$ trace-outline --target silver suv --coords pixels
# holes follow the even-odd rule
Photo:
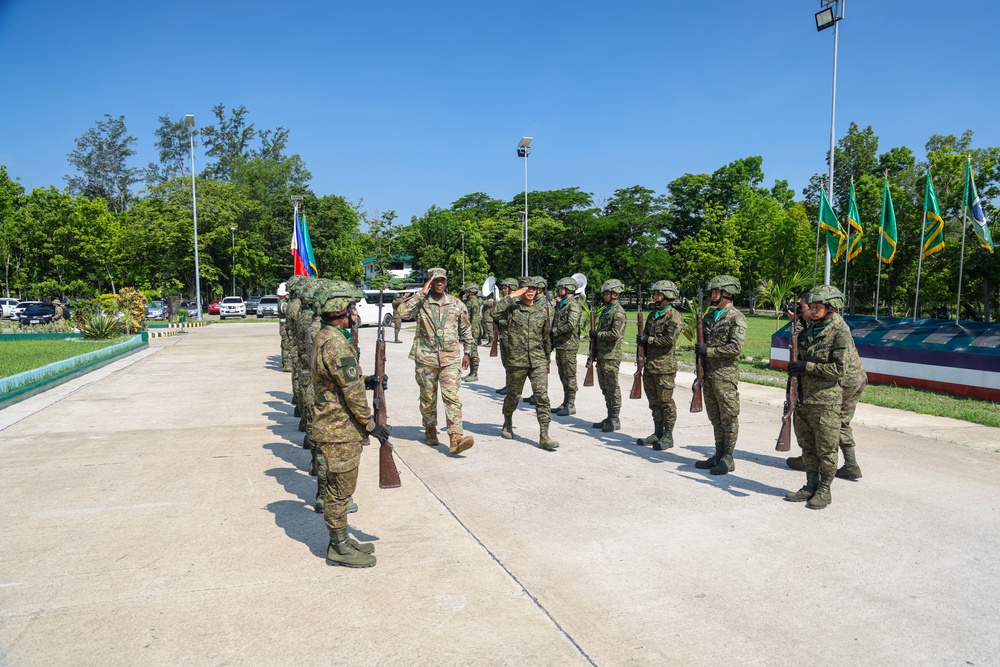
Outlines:
[[[266,316],[273,317],[277,317],[279,314],[279,298],[275,295],[268,295],[261,297],[257,306],[256,313],[258,319],[262,318]]]
[[[224,320],[228,317],[239,317],[245,319],[246,315],[246,306],[241,296],[226,296],[220,304],[219,316],[220,314],[220,320]]]

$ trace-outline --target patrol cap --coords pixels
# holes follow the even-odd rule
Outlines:
[[[620,293],[624,292],[624,285],[620,280],[616,279],[611,279],[604,282],[601,287],[601,292],[611,292]]]
[[[733,295],[738,295],[741,291],[741,286],[739,282],[735,277],[728,275],[719,275],[712,278],[707,285],[707,290],[712,290],[717,289]]]
[[[436,267],[428,270],[428,280],[434,280],[440,278],[447,279],[447,273],[444,268]]]
[[[674,300],[680,297],[679,291],[675,284],[671,281],[667,280],[661,280],[652,284],[649,288],[651,292],[662,292],[669,300]]]

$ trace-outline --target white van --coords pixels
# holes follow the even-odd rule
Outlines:
[[[365,298],[357,303],[360,320],[360,326],[377,326],[379,314],[379,290],[364,290]],[[408,295],[419,290],[414,288],[407,290],[383,290],[382,295],[383,302],[382,309],[382,321],[387,328],[393,325],[393,317],[392,302],[397,294]]]

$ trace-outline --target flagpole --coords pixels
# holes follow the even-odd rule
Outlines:
[[[883,192],[882,215],[879,227],[879,240],[877,258],[877,286],[875,306],[875,320],[878,321],[878,316],[880,293],[880,285],[881,267],[883,263],[882,258],[882,248],[884,233],[885,208],[886,204],[884,193]],[[887,182],[887,170],[884,170],[884,177]]]
[[[962,240],[960,259],[960,268],[958,281],[956,315],[955,321],[957,326],[959,323],[960,314],[961,308],[961,300],[964,260],[965,243],[967,228],[967,218],[969,194],[968,190],[971,167],[971,156],[967,156],[967,167],[965,189],[965,194],[963,200],[963,215]]]
[[[815,288],[817,282],[819,259],[819,249],[820,241],[821,225],[819,220],[817,217],[817,226],[816,243],[816,247],[814,255],[814,278],[813,287]]]
[[[847,290],[848,270],[851,252],[851,235],[852,227],[850,215],[851,213],[850,205],[849,204],[847,219],[847,234],[845,252],[845,259],[844,282],[843,294],[846,302],[847,299]],[[853,190],[853,175],[850,182]]]
[[[921,240],[919,248],[918,270],[913,318],[914,323],[917,319],[918,315],[919,293],[922,268],[922,261],[924,252],[924,248],[926,228],[927,207],[926,198],[926,184],[925,186],[925,197],[922,227],[921,236]],[[930,174],[928,168],[926,179],[930,180]]]

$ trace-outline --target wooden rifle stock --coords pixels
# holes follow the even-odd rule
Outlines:
[[[594,385],[594,367],[597,351],[596,338],[591,335],[589,353],[586,363],[586,373],[583,386],[590,387]],[[595,310],[592,306],[590,313],[591,332],[596,331]]]
[[[690,406],[690,412],[695,413],[703,411],[703,390],[705,370],[704,367],[704,357],[696,352],[696,377],[692,387],[693,394]],[[702,292],[699,288],[696,315],[696,341],[699,346],[705,343],[702,309]]]
[[[645,359],[645,345],[637,342],[636,363],[636,370],[634,374],[633,384],[629,396],[630,399],[642,399],[642,376],[644,371]],[[637,336],[644,334],[644,322],[642,313],[641,292],[640,288],[637,315]]]
[[[375,350],[375,387],[373,393],[373,415],[376,423],[383,426],[387,426],[387,412],[385,398],[386,377],[385,372],[385,345],[384,324],[382,320],[382,291],[380,291],[379,317],[378,328]],[[401,483],[398,471],[393,456],[393,445],[387,440],[380,443],[379,454],[379,485],[381,489],[401,487]]]
[[[499,328],[498,324],[494,320],[493,327],[493,334],[489,356],[494,357],[498,356],[498,348]]]
[[[776,451],[785,452],[789,451],[791,445],[792,415],[798,405],[799,375],[790,375],[786,384],[786,398],[782,418],[782,423],[776,443]],[[789,363],[797,360],[798,344],[798,337],[796,331],[798,324],[798,316],[797,313],[790,328]]]

